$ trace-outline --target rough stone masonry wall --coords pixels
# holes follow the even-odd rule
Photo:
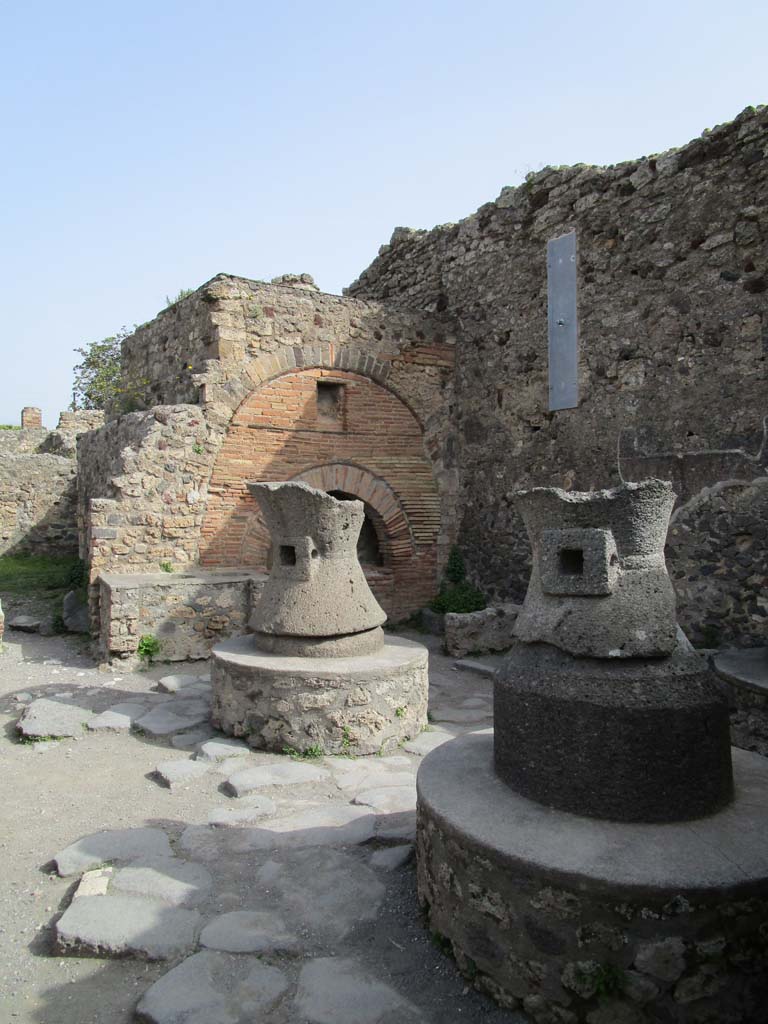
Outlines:
[[[159,639],[160,647],[157,657],[164,662],[207,658],[213,645],[224,637],[245,633],[253,602],[258,599],[264,578],[247,572],[212,573],[186,572],[179,574],[119,574],[103,573],[99,582],[99,648],[106,660],[135,658],[141,635],[151,635]]]
[[[81,524],[81,557],[90,564],[92,581],[101,571],[158,572],[166,562],[174,571],[185,568],[196,560],[210,469],[218,446],[206,424],[199,406],[160,406],[150,411],[129,413],[97,430],[82,435],[78,440],[78,464],[79,516]]]
[[[460,223],[425,232],[396,229],[391,242],[348,291],[356,297],[386,301],[417,312],[456,318],[457,327],[455,398],[451,425],[459,455],[460,493],[458,511],[461,544],[472,575],[494,598],[522,597],[530,567],[528,541],[508,496],[515,487],[537,484],[590,490],[618,483],[617,455],[620,433],[628,429],[643,437],[646,449],[681,455],[732,448],[758,451],[762,435],[768,341],[768,108],[751,109],[680,149],[606,168],[579,166],[543,169]],[[580,341],[579,409],[548,412],[546,241],[572,229],[577,231]],[[714,615],[721,592],[701,610],[688,604],[686,627],[699,626]],[[759,570],[750,584],[752,607],[766,580]]]
[[[280,421],[287,392],[304,373],[349,379],[353,389],[369,389],[366,414],[379,432],[376,450],[349,450],[321,424],[304,424],[301,458],[252,460],[263,438],[249,430],[245,462],[237,451],[232,457],[247,474],[273,479],[310,472],[325,462],[362,470],[367,478],[381,470],[384,484],[401,486],[403,494],[397,497],[414,517],[410,529],[423,532],[428,512],[430,538],[416,537],[423,549],[411,566],[425,597],[437,588],[437,564],[452,543],[457,488],[456,451],[449,432],[455,340],[446,318],[391,310],[384,304],[319,294],[308,275],[289,275],[269,286],[222,274],[139,330],[123,343],[123,372],[126,394],[139,381],[152,402],[200,401],[200,408],[174,405],[122,416],[81,440],[81,522],[93,579],[98,571],[154,571],[162,560],[187,564],[197,559],[202,512],[208,499],[207,485],[220,444],[224,443],[224,462],[217,468],[215,505],[225,503],[227,486],[240,493],[244,472],[231,473],[224,465],[229,447],[240,450],[238,412],[252,402],[266,401],[270,419]],[[225,543],[214,509],[204,544],[207,564],[238,564],[242,552],[240,523],[234,523],[237,544]],[[395,427],[399,409],[410,418],[407,462],[399,467],[386,454],[392,442],[380,432]],[[422,474],[421,495],[415,494],[414,475]],[[177,366],[182,355],[185,361],[180,379]],[[190,492],[199,498],[187,508]],[[364,462],[379,456],[373,469]]]
[[[0,554],[27,554],[64,556],[77,554],[78,546],[76,507],[76,467],[73,460],[58,455],[29,453],[11,454],[0,452]]]

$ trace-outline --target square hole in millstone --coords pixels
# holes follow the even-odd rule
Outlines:
[[[565,575],[583,575],[584,571],[584,553],[583,549],[577,548],[561,548],[559,554],[559,571]]]
[[[280,564],[288,566],[296,564],[296,550],[294,546],[290,545],[280,545],[279,550]]]

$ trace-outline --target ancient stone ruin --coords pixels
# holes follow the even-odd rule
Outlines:
[[[674,496],[670,483],[648,480],[607,491],[580,493],[540,487],[514,495],[534,550],[531,582],[515,628],[517,640],[495,681],[494,732],[477,733],[445,744],[426,758],[419,772],[418,876],[420,897],[428,909],[430,926],[450,940],[460,966],[507,1006],[524,1008],[537,1022],[756,1021],[768,997],[763,923],[768,904],[768,851],[746,836],[765,836],[768,825],[768,766],[763,758],[729,747],[727,700],[706,667],[676,627],[673,594],[664,563],[663,547]]]
[[[213,723],[227,733],[247,740],[252,747],[280,752],[287,748],[301,752],[310,748],[328,753],[384,754],[425,727],[428,686],[427,649],[403,638],[385,637],[381,627],[387,618],[372,593],[357,558],[357,545],[365,515],[362,501],[341,500],[302,483],[249,483],[249,490],[260,504],[272,537],[272,569],[250,622],[254,635],[228,640],[212,651]]]

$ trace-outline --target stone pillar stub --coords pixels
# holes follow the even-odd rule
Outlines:
[[[42,428],[42,413],[40,408],[34,407],[24,407],[21,412],[21,427],[27,429]]]
[[[374,651],[384,642],[381,628],[387,617],[371,591],[357,557],[357,542],[364,519],[364,504],[359,501],[339,500],[302,482],[276,483],[249,483],[248,488],[259,503],[272,537],[273,559],[271,573],[250,621],[259,645],[271,652],[294,655],[343,656]]]

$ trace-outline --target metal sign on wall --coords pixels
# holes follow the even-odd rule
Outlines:
[[[549,387],[549,411],[573,408],[578,406],[578,349],[576,231],[548,240],[547,247]]]

